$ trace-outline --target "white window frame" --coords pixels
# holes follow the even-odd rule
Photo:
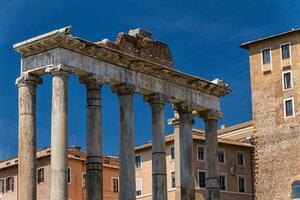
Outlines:
[[[0,192],[0,194],[4,194],[6,189],[5,180],[5,178],[0,178],[0,182],[2,179],[3,183],[3,192]]]
[[[68,170],[70,170],[70,182],[67,183],[70,184],[71,184],[72,180],[72,171],[71,167],[68,167]],[[68,173],[67,171],[67,175],[68,177]]]
[[[174,145],[171,145],[169,148],[170,160],[173,161],[175,160],[175,149]],[[174,150],[174,159],[172,159],[171,152],[172,147]]]
[[[247,179],[245,175],[237,175],[237,192],[239,193],[243,193],[241,194],[247,193],[247,182],[246,184]],[[239,179],[240,177],[244,178],[244,185],[245,191],[244,192],[240,192],[239,181]]]
[[[295,117],[295,111],[294,98],[292,97],[288,98],[287,98],[283,100],[284,114],[284,118],[286,119],[290,118]],[[286,101],[290,101],[288,100],[292,100],[293,111],[293,115],[289,116],[286,116]]]
[[[246,163],[245,162],[245,152],[243,151],[237,151],[236,156],[236,162],[237,166],[244,167],[245,167]],[[243,154],[243,165],[240,165],[238,162],[238,155],[239,153]]]
[[[200,187],[200,181],[199,176],[199,172],[204,172],[205,174],[205,181],[206,179],[206,172],[207,171],[198,169],[197,172],[197,173],[198,187],[201,188],[206,188],[204,187]],[[206,184],[205,183],[205,185],[206,185]]]
[[[37,180],[36,181],[37,185],[44,184],[45,182],[45,167],[39,167],[41,168],[37,168],[36,172],[36,176]],[[40,169],[44,169],[44,181],[40,183],[38,183],[38,172]]]
[[[142,155],[140,154],[136,154],[134,158],[135,158],[135,169],[138,170],[142,169]],[[138,169],[136,166],[136,157],[137,157],[140,156],[140,166]]]
[[[263,74],[264,72],[264,70],[263,69],[265,65],[270,65],[270,70],[272,71],[273,70],[272,67],[272,48],[270,47],[266,47],[268,48],[264,48],[260,50],[261,62],[261,69]],[[263,51],[269,49],[270,51],[270,64],[263,64]]]
[[[218,160],[219,164],[226,164],[227,162],[226,156],[226,152],[225,149],[218,149]],[[219,159],[219,152],[223,152],[224,154],[224,162],[220,162]]]
[[[292,70],[285,70],[287,71],[283,71],[282,74],[282,87],[283,91],[288,91],[293,89],[293,77]],[[291,88],[285,89],[284,86],[284,75],[288,73],[292,74],[291,75]]]
[[[82,173],[82,184],[82,188],[86,188],[86,179],[84,179],[84,174],[86,178],[86,173]],[[83,181],[85,181],[85,185],[83,184],[84,182]]]
[[[119,193],[120,191],[120,185],[119,178],[115,177],[111,177],[111,191],[114,193]],[[113,185],[114,184],[113,181],[114,179],[118,180],[118,192],[114,192]]]
[[[219,176],[222,176],[220,175],[225,176],[225,190],[223,190],[219,189],[222,191],[228,191],[228,183],[227,174],[225,173],[219,173]]]
[[[143,183],[141,178],[137,178],[136,181],[136,183],[139,181],[140,181],[141,185],[141,195],[136,195],[136,197],[141,197],[143,194]],[[136,194],[137,189],[135,192]],[[138,184],[136,184],[136,185],[137,185]]]
[[[201,161],[204,162],[205,160],[205,146],[203,145],[197,145],[197,161]],[[204,150],[204,159],[202,160],[201,158],[200,160],[198,156],[199,152],[199,147],[202,147]]]
[[[172,189],[176,188],[176,172],[175,171],[171,171],[170,176],[170,188]],[[172,187],[172,173],[174,173],[175,179],[175,187]]]
[[[290,53],[289,62],[291,66],[291,62],[292,58],[291,60],[292,55],[291,42],[285,42],[287,43],[282,43],[280,46],[280,53],[281,67],[283,67],[282,62],[283,61],[282,56],[282,46],[287,45],[288,43],[289,47],[289,55]]]

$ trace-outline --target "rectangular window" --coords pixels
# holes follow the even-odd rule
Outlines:
[[[72,183],[71,182],[71,168],[68,168],[68,184]]]
[[[227,188],[226,189],[227,182],[226,175],[225,174],[221,174],[219,177],[220,185],[220,190],[226,190]]]
[[[237,155],[237,165],[242,166],[244,166],[245,162],[244,164],[244,153],[242,152],[238,152]]]
[[[218,155],[218,159],[220,163],[225,163],[225,151],[223,150],[219,150]]]
[[[9,191],[14,191],[14,177],[9,177],[7,178],[6,179],[6,189],[7,193]]]
[[[289,59],[290,57],[290,45],[288,42],[287,44],[281,45],[282,60]]]
[[[176,187],[176,183],[175,180],[176,182],[175,177],[175,172],[171,172],[171,188],[175,188]]]
[[[141,179],[137,179],[136,182],[136,196],[141,196],[142,194],[142,180]]]
[[[175,159],[175,155],[174,146],[170,147],[170,154],[171,160],[174,160]]]
[[[205,172],[203,171],[199,171],[198,173],[198,177],[199,187],[201,188],[205,188],[206,186],[205,176]]]
[[[291,117],[295,116],[294,115],[294,103],[292,98],[288,99],[285,99],[284,102],[284,106],[285,116],[286,118]]]
[[[44,182],[45,181],[44,178],[44,168],[41,168],[37,170],[37,183],[39,184]]]
[[[238,191],[242,193],[245,193],[246,191],[246,181],[244,176],[238,176]]]
[[[202,146],[198,146],[197,151],[197,159],[200,160],[204,160],[204,147]]]
[[[115,178],[112,178],[112,186],[113,192],[114,192],[118,193],[119,191],[119,179]]]
[[[141,167],[141,155],[137,155],[136,157],[135,155],[135,165],[136,169],[140,169]]]
[[[263,49],[262,52],[262,57],[263,65],[270,64],[271,62],[271,50],[269,49]]]
[[[85,188],[86,188],[86,173],[83,173],[82,176],[82,187]]]
[[[284,72],[283,75],[283,90],[293,89],[292,88],[292,75],[291,71],[287,71],[289,72]]]
[[[4,179],[0,179],[0,194],[4,193],[5,192],[4,189],[5,189],[4,186]]]

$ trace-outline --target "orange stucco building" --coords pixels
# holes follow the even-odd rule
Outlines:
[[[69,200],[86,200],[85,180],[86,162],[85,164],[86,156],[85,152],[81,151],[79,147],[71,147],[68,151],[68,164]],[[18,172],[18,158],[11,158],[11,159],[0,162],[0,200],[17,200],[18,178],[17,174]],[[50,200],[50,183],[51,179],[50,172],[50,161],[51,151],[48,147],[37,152],[37,199],[42,200]],[[103,182],[104,200],[118,200],[119,190],[119,163],[117,158],[113,157],[104,157],[103,172]]]

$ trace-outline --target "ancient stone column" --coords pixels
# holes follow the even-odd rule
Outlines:
[[[176,200],[195,200],[194,172],[194,167],[193,144],[193,136],[192,129],[193,121],[192,108],[188,105],[184,103],[176,104],[175,108],[179,114],[179,132],[175,132],[174,149],[175,147],[175,169],[176,191]]]
[[[68,149],[68,109],[68,80],[69,72],[59,67],[55,67],[48,70],[52,75],[52,111],[51,134],[51,200],[68,200],[68,172]]]
[[[103,176],[102,143],[102,109],[101,88],[102,82],[97,81],[94,77],[88,76],[80,79],[81,83],[85,83],[87,94],[87,130],[87,153],[86,176],[86,200],[103,200]]]
[[[145,97],[145,100],[149,102],[151,106],[152,114],[152,200],[167,200],[167,190],[166,161],[166,157],[165,126],[165,114],[164,107],[166,100],[166,96],[159,94],[154,94]]]
[[[133,101],[133,97],[135,89],[132,85],[126,84],[121,84],[113,87],[113,92],[117,93],[119,97],[120,121],[120,146],[119,153],[120,151],[119,160],[120,170],[119,174],[120,182],[120,187],[119,200],[136,200],[135,166],[135,162],[134,157],[135,159],[134,144],[134,124]]]
[[[220,198],[219,174],[218,155],[218,151],[217,130],[218,130],[217,125],[218,120],[221,116],[221,112],[215,112],[211,110],[208,111],[202,112],[200,115],[203,119],[205,123],[205,164],[206,178],[207,200],[219,200]]]
[[[36,191],[36,90],[37,84],[42,84],[42,79],[34,75],[27,73],[22,75],[17,79],[16,84],[18,85],[19,95],[19,146],[18,179],[18,200],[36,200],[37,196]]]

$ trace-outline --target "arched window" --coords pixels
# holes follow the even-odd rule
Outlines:
[[[292,185],[292,199],[295,200],[300,200],[300,181],[295,181]]]

